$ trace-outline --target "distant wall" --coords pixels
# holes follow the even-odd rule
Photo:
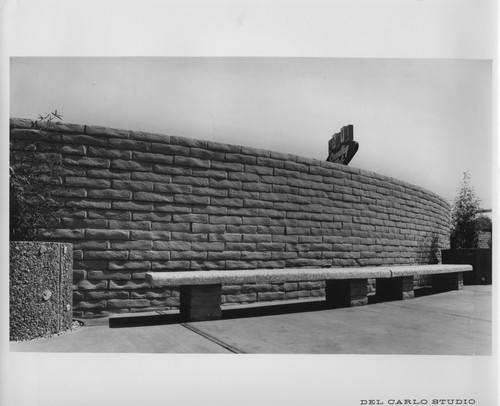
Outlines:
[[[492,231],[490,230],[483,230],[479,232],[478,244],[478,248],[491,248],[492,246]]]
[[[38,143],[40,153],[56,154],[63,164],[64,172],[61,178],[59,224],[48,234],[50,240],[74,243],[74,313],[81,316],[176,307],[178,303],[178,291],[166,289],[151,289],[144,281],[145,271],[304,267],[339,267],[426,263],[439,261],[440,249],[449,247],[449,205],[444,199],[422,188],[368,171],[298,156],[240,146],[125,130],[66,124],[37,124],[24,119],[11,119],[11,147],[19,154],[30,143]],[[223,299],[225,303],[317,296],[324,294],[324,283],[298,282],[294,284],[225,286]]]

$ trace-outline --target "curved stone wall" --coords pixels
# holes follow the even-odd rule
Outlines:
[[[24,119],[11,119],[11,147],[20,154],[29,144],[37,143],[39,153],[50,154],[61,161],[64,169],[61,178],[59,224],[46,234],[51,240],[69,242],[74,245],[75,312],[79,316],[175,307],[178,303],[178,292],[165,289],[151,289],[144,283],[144,273],[148,271],[305,267],[339,267],[438,262],[440,249],[448,247],[449,215],[450,207],[444,199],[425,189],[391,178],[355,168],[288,154],[199,140],[92,126],[35,123]],[[319,295],[324,294],[323,285],[304,282],[295,284],[225,287],[225,302],[247,302]]]

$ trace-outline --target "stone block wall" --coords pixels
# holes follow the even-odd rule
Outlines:
[[[25,119],[11,119],[11,149],[20,154],[31,144],[36,143],[40,154],[49,154],[62,162],[63,173],[59,181],[59,223],[47,232],[47,238],[55,241],[70,242],[74,245],[74,309],[77,316],[104,315],[110,313],[167,309],[178,306],[178,290],[152,289],[144,282],[145,271],[156,271],[309,267],[340,267],[439,262],[440,249],[448,247],[449,205],[444,199],[420,187],[364,170],[283,153],[193,139],[92,126],[36,123]],[[297,284],[225,286],[223,300],[226,304],[324,295],[324,285],[297,280]]]

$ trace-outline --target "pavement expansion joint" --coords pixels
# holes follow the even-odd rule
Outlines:
[[[220,340],[213,336],[207,333],[202,331],[195,327],[189,324],[185,323],[180,323],[180,325],[201,336],[211,341],[216,344],[221,346],[231,352],[237,354],[244,354],[245,352]]]

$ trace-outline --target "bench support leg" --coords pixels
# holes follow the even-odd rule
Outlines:
[[[380,299],[381,301],[402,300],[410,299],[414,297],[414,276],[403,276],[405,277],[384,278],[380,278],[376,280],[376,293],[377,299]]]
[[[180,310],[181,318],[185,321],[198,321],[220,319],[221,317],[221,304],[222,284],[213,284],[211,285],[203,285],[181,286],[180,291]]]
[[[327,303],[334,307],[351,307],[364,305],[368,304],[368,300],[367,293],[368,289],[367,287],[368,283],[367,279],[354,279],[350,280],[327,280],[325,290]]]
[[[458,273],[442,274],[433,275],[432,280],[432,288],[437,291],[460,290],[463,288],[463,272],[456,272]]]

